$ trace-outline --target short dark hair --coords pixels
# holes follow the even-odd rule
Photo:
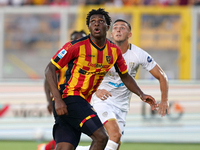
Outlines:
[[[110,25],[112,21],[111,18],[108,13],[108,11],[107,13],[104,9],[100,8],[96,10],[94,9],[93,9],[87,14],[86,21],[86,25],[89,26],[90,18],[92,15],[96,14],[100,14],[104,16],[107,24],[107,25],[111,26]]]
[[[115,24],[117,22],[125,22],[128,26],[131,31],[131,25],[126,21],[122,19],[118,19],[116,20],[115,20],[113,24]]]
[[[83,30],[79,31],[73,31],[70,36],[71,40],[72,39],[74,35],[78,33],[87,35],[85,31]]]

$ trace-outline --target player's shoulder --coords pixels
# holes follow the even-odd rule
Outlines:
[[[135,45],[131,43],[129,43],[129,49],[132,50],[142,50],[142,49]]]
[[[148,53],[146,51],[139,47],[135,45],[130,43],[129,46],[129,48],[128,48],[131,52],[138,53]]]
[[[85,44],[88,38],[88,36],[81,38],[80,39],[67,42],[67,43],[62,47],[66,50],[73,48],[73,49],[77,48],[82,45]]]

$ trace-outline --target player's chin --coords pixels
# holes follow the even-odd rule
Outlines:
[[[90,34],[95,38],[100,38],[100,34],[92,33]]]
[[[113,39],[116,41],[119,42],[123,41],[120,39],[122,38],[117,37]]]

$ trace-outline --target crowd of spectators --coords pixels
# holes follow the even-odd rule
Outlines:
[[[122,6],[150,6],[154,5],[159,6],[181,6],[185,6],[200,5],[200,0],[0,0],[0,7],[5,6],[18,6],[35,5],[33,6],[42,5],[63,6],[76,5],[105,5]]]

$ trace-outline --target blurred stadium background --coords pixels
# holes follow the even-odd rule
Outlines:
[[[101,5],[77,5],[75,0],[75,4],[62,6],[43,5],[35,6],[30,5],[24,6],[0,6],[0,140],[51,140],[52,136],[51,131],[53,123],[53,116],[47,113],[46,102],[43,86],[45,68],[50,59],[57,50],[68,40],[71,33],[75,30],[84,30],[89,33],[85,22],[86,14],[93,8],[97,8],[102,7],[110,13],[113,21],[118,18],[123,18],[131,23],[133,35],[130,42],[142,48],[152,55],[166,73],[169,79],[169,92],[170,114],[162,118],[155,112],[151,112],[149,106],[144,104],[134,94],[132,97],[123,139],[124,142],[184,143],[200,143],[200,49],[200,6],[189,5],[187,6],[151,6],[141,5],[117,6],[112,3]],[[155,97],[157,101],[160,101],[159,83],[147,72],[141,68],[136,78],[141,88],[147,93]],[[82,141],[90,141],[87,137],[83,135]]]

